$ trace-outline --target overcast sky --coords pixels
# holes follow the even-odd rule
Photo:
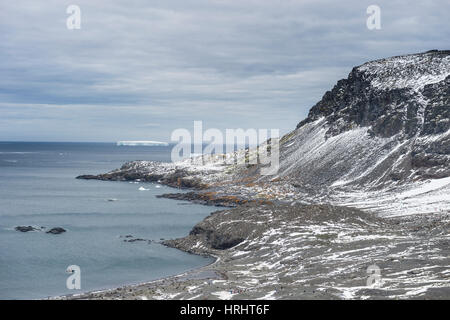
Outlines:
[[[301,0],[282,1],[246,0],[215,0],[202,1],[176,0],[111,0],[105,1],[18,0],[0,2],[0,141],[16,140],[29,141],[91,141],[152,140],[169,141],[172,130],[179,128],[193,129],[193,120],[203,120],[204,128],[278,128],[285,134],[307,115],[308,110],[340,79],[346,77],[353,67],[373,59],[434,49],[450,49],[449,0],[433,1],[335,1]],[[376,3],[381,9],[381,30],[369,30],[366,26],[366,7]],[[68,30],[66,26],[67,8],[72,3],[81,8],[81,30]]]

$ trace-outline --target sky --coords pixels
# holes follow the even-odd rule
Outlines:
[[[193,121],[202,120],[204,128],[279,129],[282,134],[290,131],[307,115],[309,110],[339,79],[346,78],[353,67],[374,59],[435,49],[450,49],[449,0],[423,1],[391,1],[253,0],[126,0],[69,0],[19,0],[0,2],[0,141],[82,141],[111,142],[121,140],[154,140],[170,142],[172,130],[183,127],[193,132]],[[369,30],[366,25],[369,5],[380,6],[381,29]],[[68,29],[66,23],[70,15],[66,12],[68,5],[77,5],[81,11],[81,29]]]

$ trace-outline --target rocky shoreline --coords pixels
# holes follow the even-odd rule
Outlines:
[[[217,260],[210,265],[176,276],[147,283],[59,298],[66,299],[448,299],[450,295],[450,211],[444,211],[394,217],[382,217],[370,210],[363,210],[350,206],[315,203],[327,200],[316,196],[302,185],[292,184],[290,188],[285,179],[272,179],[270,183],[260,183],[251,177],[244,177],[237,167],[227,174],[228,167],[216,167],[206,164],[206,168],[195,164],[195,158],[183,163],[161,163],[141,161],[127,163],[120,169],[97,176],[81,176],[77,178],[117,181],[155,182],[183,189],[193,186],[190,191],[163,194],[159,197],[221,207],[226,210],[216,211],[193,227],[189,235],[184,238],[160,241],[161,244],[193,254],[213,257]],[[382,282],[373,286],[367,284],[373,266],[379,270]],[[364,202],[366,206],[370,203],[368,192]],[[394,195],[397,202],[401,199],[398,193]],[[132,242],[140,239],[123,239]],[[410,199],[417,198],[405,194]]]
[[[229,208],[212,214],[194,227],[187,237],[164,241],[164,245],[192,253],[217,257],[217,262],[200,270],[222,275],[219,279],[198,279],[175,277],[176,281],[168,280],[79,296],[88,299],[130,299],[141,297],[152,299],[443,299],[450,298],[450,137],[450,51],[432,51],[371,61],[352,69],[348,77],[337,82],[310,111],[307,118],[300,122],[296,129],[281,138],[275,150],[279,151],[279,167],[275,176],[263,175],[266,164],[250,162],[258,158],[258,149],[272,150],[271,139],[259,144],[258,148],[240,150],[224,155],[205,155],[171,163],[140,161],[126,163],[119,169],[98,176],[86,175],[77,178],[122,181],[155,182],[190,191],[161,195],[161,197]],[[223,159],[235,159],[231,163]]]
[[[450,241],[448,234],[450,219],[449,215],[423,215],[387,219],[353,208],[319,205],[247,204],[232,209],[216,211],[195,226],[187,237],[163,241],[165,245],[195,254],[216,257],[216,261],[210,265],[173,277],[138,285],[62,298],[75,299],[386,299],[447,299],[450,295],[450,277],[449,271]],[[367,286],[367,268],[374,265],[379,267],[382,281],[379,287]]]
[[[213,257],[217,260],[210,265],[180,275],[143,284],[61,298],[66,299],[448,299],[450,295],[450,215],[448,211],[396,217],[382,217],[370,211],[343,205],[317,204],[306,196],[304,201],[262,197],[261,190],[266,192],[265,185],[257,185],[250,179],[241,179],[238,169],[232,174],[224,175],[226,168],[202,171],[202,167],[193,166],[192,161],[181,164],[134,162],[124,165],[121,169],[97,176],[87,177],[91,179],[146,182],[154,180],[154,171],[158,172],[158,183],[172,185],[174,173],[183,181],[201,181],[191,191],[159,195],[164,198],[186,201],[225,208],[215,212],[193,227],[189,235],[181,239],[163,240],[161,244],[193,254]],[[375,267],[379,269],[381,281],[374,286],[368,285],[369,269]],[[274,179],[268,187],[273,188],[282,183],[282,179]],[[246,192],[249,188],[259,188],[259,193]],[[177,183],[178,189],[186,189],[186,183]]]

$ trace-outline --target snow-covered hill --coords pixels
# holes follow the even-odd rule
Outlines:
[[[450,177],[450,51],[430,51],[425,53],[395,57],[369,62],[353,69],[347,79],[340,80],[310,111],[308,117],[299,124],[296,129],[281,140],[279,178],[287,179],[301,190],[311,190],[334,197],[336,201],[356,197],[348,203],[359,203],[371,197],[380,198],[387,192],[401,194],[415,187],[430,195],[437,191],[440,197],[432,196],[432,201],[438,203],[424,211],[442,210],[442,201],[450,205],[450,197],[442,189],[450,191],[450,181],[444,178]],[[261,177],[260,181],[268,181],[274,177]],[[440,188],[426,188],[430,182]],[[389,204],[395,198],[389,197]],[[414,196],[421,194],[413,192]]]
[[[376,187],[432,178],[442,178],[450,176],[450,52],[434,51],[427,53],[397,57],[369,62],[353,69],[348,78],[340,81],[311,110],[308,117],[298,125],[297,129],[284,139],[281,151],[282,158],[280,176],[293,176],[308,184],[345,185],[351,184]]]
[[[396,57],[369,62],[353,69],[347,79],[340,80],[311,110],[307,118],[280,140],[280,168],[275,176],[261,175],[261,165],[223,163],[225,156],[199,157],[174,163],[140,161],[127,163],[117,170],[96,176],[79,176],[84,179],[123,180],[161,183],[180,188],[196,189],[192,192],[161,195],[171,199],[187,200],[217,206],[236,206],[231,210],[217,211],[196,225],[187,237],[162,242],[188,252],[216,256],[216,262],[199,271],[219,274],[219,278],[211,281],[188,275],[125,289],[89,294],[79,298],[98,299],[133,299],[140,296],[156,299],[336,299],[390,299],[433,298],[448,299],[450,290],[448,276],[450,232],[450,51],[431,51],[425,53]],[[376,289],[367,284],[368,267],[375,264],[382,274],[382,281]],[[256,155],[256,149],[227,154],[227,158],[250,159]]]
[[[347,79],[340,80],[317,104],[312,107],[307,118],[299,123],[296,129],[280,139],[280,168],[275,176],[260,175],[261,166],[239,166],[223,164],[223,157],[200,157],[175,163],[134,162],[126,164],[120,169],[99,176],[80,176],[85,179],[156,181],[173,186],[208,190],[208,197],[236,196],[242,199],[280,200],[285,202],[324,203],[354,206],[387,215],[442,212],[450,211],[450,115],[450,51],[435,51],[389,58],[366,63],[352,70]],[[241,159],[255,157],[257,150],[241,150],[235,154]]]

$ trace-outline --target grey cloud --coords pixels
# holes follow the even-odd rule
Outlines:
[[[306,115],[309,108],[339,79],[347,76],[352,67],[372,59],[433,49],[446,49],[450,39],[448,24],[448,1],[376,1],[382,11],[382,30],[371,31],[366,28],[366,9],[373,1],[319,1],[307,0],[263,1],[259,0],[157,1],[136,0],[122,1],[74,1],[82,10],[82,30],[67,30],[65,24],[67,3],[55,0],[3,2],[0,15],[0,140],[19,139],[72,140],[123,140],[148,139],[169,140],[171,130],[180,127],[191,128],[193,120],[204,120],[206,126],[220,128],[280,128],[283,133],[289,131]]]

